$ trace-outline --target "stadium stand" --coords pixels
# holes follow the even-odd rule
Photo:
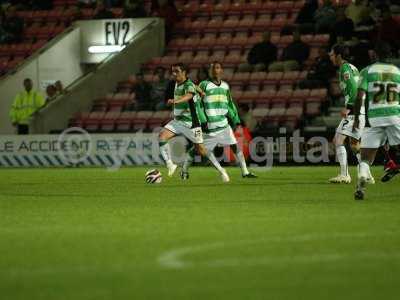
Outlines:
[[[283,1],[265,0],[221,0],[174,1],[179,13],[179,20],[172,29],[164,57],[155,57],[143,66],[144,80],[151,83],[157,79],[153,74],[155,68],[160,66],[168,69],[170,65],[178,61],[188,64],[191,70],[199,69],[213,61],[217,60],[223,63],[225,71],[225,78],[231,86],[234,99],[238,104],[249,104],[261,128],[279,125],[294,129],[314,122],[318,123],[326,112],[337,113],[337,109],[331,107],[341,95],[336,78],[332,78],[326,88],[308,89],[299,89],[298,83],[305,79],[318,54],[319,48],[332,45],[331,36],[325,33],[306,33],[301,35],[301,40],[310,46],[310,54],[301,70],[281,72],[238,72],[238,66],[246,61],[250,48],[261,40],[262,33],[267,30],[272,33],[271,41],[278,47],[278,57],[293,38],[291,34],[298,14],[305,2],[304,0]],[[119,82],[113,92],[100,99],[94,99],[91,111],[71,117],[70,125],[79,125],[93,132],[105,132],[132,131],[141,129],[150,130],[164,124],[170,115],[166,112],[132,111],[138,101],[137,96],[132,91],[137,78],[133,75],[123,81]],[[55,0],[53,9],[36,11],[28,10],[18,11],[18,15],[24,20],[25,26],[22,43],[0,46],[0,73],[4,74],[13,68],[55,36],[60,33],[76,19],[92,19],[95,14],[95,8],[79,8],[75,0]],[[124,13],[123,7],[113,7],[112,10],[114,17],[123,17]],[[334,0],[334,7],[346,7],[352,0]],[[146,12],[151,16],[151,1],[144,1]],[[398,20],[399,16],[393,14],[393,20]],[[319,1],[320,7],[323,1]]]

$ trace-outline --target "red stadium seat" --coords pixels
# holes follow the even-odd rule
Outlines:
[[[216,42],[216,37],[214,36],[208,35],[210,36],[206,36],[201,39],[198,46],[198,49],[209,50]]]
[[[118,119],[116,120],[115,125],[115,130],[119,132],[127,132],[131,131],[132,127],[132,122],[136,115],[136,112],[122,112]]]
[[[280,79],[280,84],[293,84],[297,82],[298,81],[300,72],[298,71],[287,71],[289,72],[284,72],[281,81]]]
[[[105,114],[104,112],[93,112],[91,113],[90,113],[89,117],[86,121],[84,126],[87,131],[91,132],[95,132],[99,130],[100,123],[103,118]]]
[[[262,5],[261,12],[264,13],[275,13],[276,10],[278,6],[278,2],[272,1],[266,1],[268,2],[264,2],[263,7]]]
[[[327,100],[327,89],[325,88],[321,88],[319,89],[312,89],[309,96],[308,101],[313,102],[311,101],[315,101],[322,102]]]
[[[117,111],[110,111],[105,114],[103,119],[100,122],[100,131],[107,132],[111,132],[114,130],[116,121],[119,117],[121,113]]]
[[[274,84],[276,85],[281,80],[283,76],[283,72],[270,72],[266,74],[268,75],[267,76],[264,82],[267,84],[274,85]]]
[[[294,90],[292,95],[292,99],[298,99],[302,101],[305,101],[309,98],[310,94],[310,90],[308,89],[297,89],[295,90]]]
[[[238,72],[234,74],[231,80],[231,84],[238,83],[243,84],[247,84],[250,78],[250,73],[248,72]]]
[[[276,10],[275,8],[275,13],[291,13],[294,7],[294,1],[279,1]]]

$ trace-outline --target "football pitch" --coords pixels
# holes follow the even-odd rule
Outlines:
[[[365,201],[353,201],[354,185],[334,185],[326,183],[328,178],[337,175],[338,167],[275,167],[271,171],[255,170],[259,179],[242,179],[237,168],[228,168],[232,182],[224,185],[213,168],[192,168],[189,182],[181,182],[178,175],[171,179],[164,176],[163,184],[144,184],[144,173],[149,168],[126,168],[113,172],[102,169],[0,169],[0,300],[125,299],[353,299],[400,299],[400,176],[383,185],[379,180],[383,170],[380,166],[373,169],[377,184],[368,187]],[[351,177],[356,178],[354,166]]]

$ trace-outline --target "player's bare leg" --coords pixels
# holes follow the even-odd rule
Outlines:
[[[213,152],[208,150],[207,149],[204,145],[205,144],[195,144],[195,148],[198,153],[203,156],[207,157],[216,169],[217,169],[221,176],[222,181],[224,182],[228,182],[231,180],[230,179],[225,169],[223,168],[222,167],[216,158]]]
[[[159,146],[161,154],[166,164],[168,171],[168,176],[170,176],[171,177],[174,173],[177,167],[177,165],[173,163],[172,159],[171,158],[171,152],[168,141],[172,138],[176,136],[176,134],[169,130],[165,128],[163,128],[159,135]]]
[[[351,148],[357,159],[358,163],[357,169],[358,168],[359,168],[361,161],[360,145],[360,141],[351,137],[349,139]],[[372,175],[369,171],[369,175],[369,176],[367,179],[367,183],[370,184],[375,184],[375,180]],[[370,170],[370,169],[367,170],[371,171]]]
[[[377,149],[368,148],[364,148],[362,149],[361,150],[361,161],[359,165],[358,172],[358,178],[356,190],[354,196],[356,200],[363,200],[367,183],[368,183],[368,179],[370,172],[370,167],[374,161],[377,151]]]
[[[346,149],[344,145],[347,136],[346,136],[342,134],[336,133],[333,142],[335,146],[336,153],[337,159],[340,165],[340,174],[337,176],[330,179],[329,180],[330,183],[343,183],[347,184],[351,183],[351,178],[348,171],[348,164],[347,153]]]

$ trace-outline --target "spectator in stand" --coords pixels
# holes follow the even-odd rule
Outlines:
[[[29,134],[29,121],[33,114],[39,110],[40,108],[44,106],[45,102],[44,98],[40,93],[33,89],[33,84],[31,78],[26,78],[23,83],[24,87],[24,91],[17,94],[12,105],[10,112],[10,116],[12,124],[17,128],[18,134]]]
[[[57,93],[57,90],[55,86],[56,85],[51,84],[46,87],[46,99],[45,101],[46,105],[56,99],[58,95]]]
[[[152,16],[157,17],[164,18],[165,22],[165,27],[166,41],[170,41],[171,34],[176,22],[178,21],[178,11],[174,2],[174,0],[152,0],[151,7],[151,14]]]
[[[314,13],[315,29],[316,33],[329,33],[332,29],[336,21],[336,12],[331,0],[324,0],[322,6],[316,10],[315,15]]]
[[[344,7],[337,10],[337,18],[334,26],[332,31],[330,35],[330,44],[333,45],[337,43],[336,38],[337,40],[337,36],[342,36],[345,41],[347,41],[351,39],[354,33],[354,24],[352,20],[346,16]]]
[[[112,12],[108,9],[104,3],[104,1],[98,1],[95,9],[95,13],[93,17],[93,19],[110,19],[114,18],[114,16]]]
[[[127,18],[139,18],[146,17],[147,15],[145,10],[143,1],[141,0],[125,0],[124,3],[123,7],[124,9],[124,16]]]
[[[392,16],[390,8],[386,6],[381,9],[381,16],[382,16],[381,20],[378,24],[377,29],[376,40],[381,41],[388,43],[391,47],[395,49],[399,49],[400,45],[400,25]]]
[[[10,43],[17,43],[21,41],[24,27],[24,23],[23,19],[16,15],[16,7],[14,6],[9,6],[6,11],[5,16],[3,19],[2,28],[4,32],[4,38],[3,42]]]
[[[66,92],[66,91],[63,86],[62,82],[59,80],[57,80],[54,85],[56,89],[57,96],[60,95],[65,94]]]
[[[147,82],[144,80],[144,76],[143,73],[140,73],[136,74],[136,83],[133,88],[133,92],[136,94],[137,110],[152,110],[153,108],[153,104],[151,100],[151,85]]]
[[[307,74],[307,78],[299,83],[299,87],[303,89],[309,89],[325,87],[328,88],[330,79],[335,76],[336,70],[330,59],[328,51],[324,46],[319,49],[319,55],[316,59],[314,64],[311,69]]]
[[[283,51],[282,56],[280,61],[277,61],[270,64],[269,69],[270,72],[287,71],[298,70],[302,68],[304,61],[308,59],[310,51],[309,45],[301,41],[300,31],[296,30],[293,33],[293,42],[288,45]]]
[[[358,26],[359,24],[365,17],[366,16],[370,14],[370,10],[366,1],[364,0],[355,0],[350,3],[347,7],[345,11],[347,16],[352,20],[355,26]]]
[[[299,12],[299,13],[295,21],[295,22],[299,27],[299,29],[302,34],[306,34],[314,32],[315,23],[314,19],[314,15],[316,11],[318,8],[318,0],[306,0],[305,4],[304,5]]]
[[[268,69],[271,62],[277,60],[277,48],[271,41],[271,33],[267,31],[263,35],[263,40],[252,47],[248,54],[247,59],[247,63],[239,65],[239,71],[243,72],[256,71],[260,71]]]
[[[168,81],[166,77],[165,76],[166,71],[165,68],[161,67],[157,67],[154,73],[155,77],[156,75],[156,80],[152,83],[151,94],[151,99],[154,104],[154,106],[155,110],[162,110],[166,109],[165,94],[167,89]]]

